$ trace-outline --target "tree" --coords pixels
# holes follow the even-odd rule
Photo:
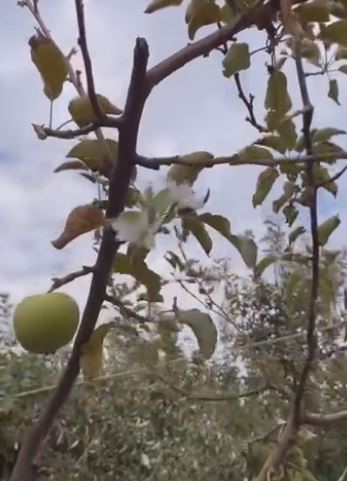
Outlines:
[[[217,2],[206,0],[191,0],[185,16],[190,44],[151,68],[147,68],[149,53],[147,42],[142,37],[136,40],[133,67],[125,107],[121,109],[96,92],[91,59],[88,50],[82,0],[75,0],[80,50],[84,61],[87,91],[72,65],[73,52],[66,57],[53,39],[40,14],[38,1],[24,0],[17,3],[32,13],[38,24],[38,31],[29,41],[33,62],[40,72],[44,85],[44,93],[52,103],[49,126],[33,125],[38,138],[43,140],[49,137],[72,139],[94,133],[97,139],[83,138],[66,155],[70,159],[57,170],[80,169],[87,178],[98,183],[107,200],[76,207],[71,211],[61,236],[52,243],[59,250],[83,233],[96,230],[97,263],[54,281],[52,290],[82,275],[92,275],[91,286],[71,354],[58,386],[24,441],[10,481],[25,481],[35,477],[35,459],[58,413],[68,397],[80,370],[97,371],[100,365],[101,345],[109,327],[94,328],[104,301],[112,302],[121,309],[127,308],[117,297],[111,278],[114,272],[130,274],[147,288],[139,297],[150,305],[162,301],[160,277],[148,268],[145,259],[155,245],[155,236],[172,234],[174,224],[180,243],[194,236],[208,255],[213,244],[208,229],[216,230],[237,248],[256,282],[272,258],[257,259],[257,246],[252,236],[232,234],[228,219],[208,212],[198,213],[208,201],[209,193],[202,199],[196,199],[192,187],[202,169],[222,164],[263,166],[252,201],[254,208],[262,204],[276,181],[283,180],[283,195],[273,203],[273,211],[283,213],[287,225],[294,228],[289,235],[290,244],[304,232],[304,227],[297,224],[304,209],[309,212],[310,249],[305,255],[305,276],[308,270],[308,297],[304,296],[305,308],[300,317],[301,327],[306,330],[306,342],[296,384],[291,396],[285,425],[258,474],[252,473],[258,481],[269,479],[290,452],[303,424],[327,425],[347,418],[346,413],[312,414],[307,388],[318,354],[317,327],[320,311],[320,258],[330,236],[340,224],[339,216],[334,216],[320,223],[318,219],[318,192],[321,188],[337,196],[337,181],[347,169],[336,169],[337,161],[347,158],[347,153],[331,139],[344,131],[330,126],[319,129],[313,127],[314,111],[307,85],[307,75],[324,73],[329,79],[329,98],[339,104],[338,79],[346,73],[346,0],[327,2],[298,0],[240,1]],[[262,135],[254,143],[227,157],[216,157],[208,152],[195,152],[185,155],[159,159],[147,158],[137,152],[137,135],[146,101],[157,85],[196,58],[207,55],[216,49],[222,52],[224,75],[234,80],[248,114],[247,121]],[[248,43],[238,41],[238,34],[254,27],[264,34],[265,46],[259,47],[269,55],[268,80],[264,106],[266,112],[264,124],[257,121],[252,98],[244,93],[240,73],[250,67],[252,57]],[[53,128],[53,102],[61,93],[66,79],[73,83],[79,95],[68,104],[69,112],[78,129]],[[135,186],[138,165],[155,170],[170,165],[167,184],[160,192],[140,192]],[[206,313],[180,309],[176,302],[171,310],[171,318],[192,326],[202,323],[211,327],[213,322]],[[296,73],[302,103],[295,111],[288,92],[286,76],[282,69],[284,63],[290,64]],[[162,8],[182,5],[182,0],[153,0],[145,10],[148,15]],[[217,25],[216,32],[193,42],[196,32],[206,25]],[[104,138],[103,127],[118,130],[118,140]],[[197,329],[202,354],[206,357],[212,353]],[[171,263],[176,265],[179,258],[170,252]],[[298,121],[302,122],[302,136],[297,135]],[[306,65],[313,67],[314,72],[305,72]],[[207,337],[216,335],[212,326]]]

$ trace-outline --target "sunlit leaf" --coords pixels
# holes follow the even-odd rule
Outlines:
[[[204,359],[209,359],[214,353],[216,348],[218,335],[216,327],[210,316],[206,313],[204,313],[197,309],[192,309],[190,310],[180,310],[177,314],[177,318],[179,322],[188,326],[191,328],[198,342],[200,353]]]
[[[188,23],[188,33],[190,40],[193,40],[197,31],[203,26],[210,25],[216,23],[220,20],[220,7],[216,4],[208,0],[191,0],[186,12],[186,23]]]
[[[52,241],[52,245],[57,249],[61,249],[77,237],[81,235],[96,229],[104,225],[105,223],[105,219],[102,210],[94,206],[89,205],[85,205],[74,208],[68,216],[62,233],[56,240]]]
[[[89,380],[93,379],[101,375],[103,366],[103,346],[104,340],[109,331],[112,326],[112,323],[107,323],[101,325],[94,330],[90,338],[86,343],[82,345],[81,352],[80,364],[82,372],[85,378]]]
[[[56,99],[62,92],[64,82],[67,76],[67,63],[64,55],[54,41],[42,35],[31,36],[29,43],[31,50],[31,58],[40,73],[44,86],[44,94],[51,100]]]
[[[144,13],[150,14],[158,10],[168,7],[174,6],[178,6],[182,4],[183,0],[153,0],[146,8]]]
[[[269,167],[262,171],[258,177],[255,194],[253,195],[252,200],[253,207],[258,207],[256,206],[261,205],[269,193],[279,175],[278,170],[272,167]]]
[[[240,159],[245,161],[260,160],[272,160],[273,156],[270,150],[263,147],[255,146],[256,145],[251,145],[241,150],[238,155],[239,155]]]
[[[72,118],[79,127],[83,127],[97,121],[97,119],[94,114],[93,108],[90,100],[88,96],[82,97],[77,97],[71,100],[68,106],[69,112]],[[96,97],[101,110],[104,114],[119,115],[123,111],[113,104],[103,95],[97,94]]]
[[[338,215],[336,215],[331,217],[321,224],[318,228],[318,239],[319,245],[323,246],[328,242],[329,238],[336,228],[340,225],[341,221]]]
[[[223,60],[224,74],[226,77],[230,77],[236,73],[240,71],[245,70],[249,68],[251,64],[250,59],[249,45],[246,43],[233,43],[229,49],[226,55]]]
[[[66,156],[68,158],[77,158],[81,160],[92,170],[99,170],[103,168],[105,164],[105,159],[108,154],[111,156],[112,161],[116,164],[118,157],[118,142],[112,139],[106,139],[103,141],[96,139],[86,139],[81,141],[70,150]]]
[[[127,254],[117,253],[113,271],[122,274],[126,274],[131,276],[146,287],[148,295],[148,300],[151,302],[157,302],[162,299],[160,295],[161,285],[161,277],[155,272],[149,269],[147,265],[143,259],[135,258]]]
[[[184,165],[174,164],[169,170],[167,177],[174,181],[178,184],[185,183],[192,185],[195,181],[203,168],[204,162],[208,162],[212,160],[214,156],[210,153],[205,151],[199,151],[180,157],[181,161],[192,165]]]

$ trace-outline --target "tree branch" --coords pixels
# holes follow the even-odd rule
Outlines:
[[[154,86],[158,84],[173,73],[181,68],[193,60],[203,55],[206,55],[229,40],[235,35],[241,31],[249,27],[255,22],[258,15],[266,10],[272,11],[272,5],[267,5],[263,6],[264,0],[257,0],[254,5],[244,14],[236,17],[227,25],[198,41],[191,43],[151,68],[147,74],[147,78],[150,85]]]
[[[256,128],[260,133],[268,132],[268,129],[258,123],[255,116],[254,111],[254,96],[250,95],[248,99],[244,93],[240,79],[240,73],[235,73],[234,77],[239,97],[242,101],[246,107],[248,111],[248,117],[246,117],[246,121]]]
[[[303,417],[302,419],[303,423],[315,426],[324,427],[329,427],[334,424],[341,422],[347,422],[347,409],[339,412],[331,414],[304,413]]]
[[[216,157],[206,160],[200,162],[195,160],[193,164],[187,160],[182,156],[177,155],[168,157],[150,158],[140,155],[135,156],[137,165],[155,170],[159,170],[161,166],[179,165],[209,167],[213,167],[219,165],[243,166],[248,165],[267,166],[277,166],[285,164],[301,164],[304,166],[307,161],[311,161],[314,163],[320,162],[347,159],[347,151],[343,151],[338,154],[334,153],[330,153],[315,155],[310,155],[298,156],[294,158],[272,158],[257,159],[259,158],[245,160],[238,154],[234,154],[230,156]],[[336,179],[333,178],[328,180],[327,183],[331,182]]]
[[[300,377],[296,391],[294,403],[294,421],[299,427],[300,423],[300,417],[302,413],[304,394],[309,374],[314,361],[317,347],[316,328],[316,304],[318,296],[319,282],[319,250],[318,227],[317,200],[317,187],[315,186],[314,171],[314,161],[310,158],[306,163],[306,170],[308,181],[312,191],[312,201],[309,208],[312,245],[312,275],[310,295],[308,311],[307,334],[306,338],[307,346],[307,356]],[[310,101],[302,60],[300,53],[300,45],[298,42],[297,49],[297,53],[295,57],[295,61],[301,96],[304,109],[303,118],[303,133],[306,150],[307,155],[311,156],[313,152],[312,146],[311,125],[314,108]]]
[[[95,90],[93,72],[92,68],[92,64],[89,53],[87,43],[85,25],[84,11],[83,0],[75,0],[75,5],[77,17],[78,26],[79,34],[78,43],[80,47],[84,63],[87,84],[88,94],[94,113],[97,119],[102,123],[104,119],[105,115],[102,111],[98,103]]]
[[[29,481],[35,477],[33,462],[39,449],[47,435],[57,414],[67,399],[80,370],[79,361],[81,348],[90,337],[97,321],[106,292],[107,282],[119,244],[115,243],[115,234],[111,228],[105,227],[85,308],[68,363],[57,388],[35,424],[25,438],[18,456],[10,481]],[[125,120],[119,133],[119,158],[111,179],[107,210],[107,216],[118,216],[124,208],[125,195],[127,191],[134,165],[138,130],[141,116],[146,99],[150,91],[147,87],[145,77],[148,58],[148,47],[145,39],[137,38],[134,54],[134,63],[124,114]]]
[[[79,271],[72,272],[61,278],[53,278],[52,281],[53,281],[52,285],[48,291],[48,292],[52,292],[60,287],[69,283],[80,277],[85,276],[94,272],[95,268],[91,266],[83,266],[82,269],[78,270]]]
[[[147,318],[141,315],[129,308],[120,300],[110,295],[106,294],[105,295],[105,301],[109,302],[118,308],[121,314],[129,318],[133,318],[137,320],[140,324],[144,324],[150,322],[150,319]]]

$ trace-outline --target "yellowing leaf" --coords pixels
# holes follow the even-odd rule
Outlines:
[[[250,66],[250,56],[249,47],[247,43],[233,43],[229,49],[223,61],[224,72],[223,72],[226,77],[230,77],[239,71],[248,69]]]
[[[160,294],[161,286],[161,277],[155,272],[149,269],[144,260],[140,258],[134,258],[130,255],[118,253],[114,265],[114,272],[116,272],[133,276],[137,281],[143,284],[147,288],[148,298],[149,302],[160,302],[162,298]]]
[[[144,13],[150,14],[160,9],[172,6],[177,6],[181,5],[183,0],[153,0],[146,8]]]
[[[324,246],[328,241],[330,236],[339,225],[340,225],[341,221],[338,215],[335,215],[326,220],[324,223],[319,226],[318,231],[318,237],[319,245]]]
[[[283,72],[279,71],[273,71],[269,77],[267,87],[265,103],[265,108],[276,112],[283,115],[291,109],[292,103],[287,90],[287,81],[286,77]]]
[[[239,156],[241,160],[248,161],[261,159],[263,160],[267,159],[268,160],[272,160],[273,156],[270,150],[262,147],[255,146],[254,144],[243,149],[239,152]]]
[[[44,83],[44,94],[51,100],[57,99],[63,90],[63,85],[68,72],[66,58],[54,41],[42,35],[31,36],[29,43],[31,50],[31,58],[38,70]]]
[[[199,151],[180,157],[181,161],[192,165],[182,165],[176,164],[171,167],[167,175],[167,178],[174,181],[178,184],[187,183],[191,186],[195,181],[203,168],[203,164],[212,160],[214,156],[210,153],[205,151]]]
[[[344,20],[339,20],[331,23],[323,28],[321,32],[321,39],[330,43],[336,43],[340,45],[347,46],[347,19],[342,19]]]
[[[257,181],[256,191],[252,199],[253,207],[257,207],[257,206],[262,204],[265,199],[270,191],[275,181],[279,175],[278,170],[272,167],[270,167],[261,172]]]
[[[79,127],[85,126],[97,121],[96,117],[95,117],[92,105],[88,96],[82,97],[77,97],[70,101],[68,109],[72,118]],[[101,110],[104,114],[119,115],[123,111],[113,104],[105,97],[102,95],[98,94],[96,96]]]
[[[213,2],[209,0],[191,0],[191,1],[186,12],[186,23],[188,23],[188,33],[190,40],[193,40],[196,32],[202,27],[208,25],[214,24],[220,20],[220,7]]]
[[[101,325],[94,330],[90,338],[86,343],[82,345],[81,351],[80,366],[84,376],[87,379],[92,379],[98,377],[102,373],[103,361],[103,344],[105,337],[109,331],[113,323],[108,323]]]
[[[88,170],[88,167],[82,162],[77,160],[75,161],[68,161],[63,163],[57,167],[54,171],[54,173],[56,173],[67,170]]]
[[[204,359],[209,359],[215,351],[218,336],[216,327],[211,318],[208,314],[204,313],[197,309],[193,309],[189,310],[182,310],[177,313],[177,318],[180,323],[187,325],[191,328],[198,342],[200,353]]]
[[[118,142],[111,139],[106,139],[103,141],[96,139],[85,139],[80,142],[71,149],[66,156],[68,158],[76,158],[82,160],[92,171],[100,170],[104,167],[106,155],[109,154],[114,164],[116,164],[118,157]]]
[[[90,205],[78,206],[70,212],[66,221],[64,229],[60,236],[56,240],[52,241],[52,245],[57,249],[61,249],[77,237],[83,234],[96,229],[104,225],[105,221],[104,215],[102,211],[96,207]]]

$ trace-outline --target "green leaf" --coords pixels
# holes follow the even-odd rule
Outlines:
[[[238,236],[231,234],[230,229],[230,224],[228,220],[224,217],[220,215],[215,215],[208,213],[204,213],[199,216],[200,220],[214,229],[227,239],[239,252],[245,263],[249,268],[254,268],[257,258],[257,247],[254,241],[248,237],[243,235]]]
[[[306,232],[306,230],[303,226],[299,226],[293,230],[289,235],[288,239],[289,241],[289,245],[292,245],[300,236]]]
[[[284,138],[281,137],[277,135],[267,135],[255,141],[254,144],[262,145],[266,147],[272,148],[274,150],[283,154],[286,152],[287,148],[287,143]]]
[[[168,7],[174,6],[178,6],[182,4],[183,0],[153,0],[147,7],[143,13],[150,14],[158,10]]]
[[[254,240],[244,235],[235,236],[237,235],[231,235],[229,240],[237,249],[241,255],[245,263],[248,267],[253,269],[255,267],[257,260],[257,246]]]
[[[44,86],[44,93],[52,101],[60,96],[62,92],[64,83],[68,74],[67,62],[64,55],[52,39],[46,37],[41,34],[30,37],[29,42],[28,42],[31,48],[31,58],[40,73]]]
[[[249,45],[246,43],[233,43],[229,49],[223,61],[224,73],[223,71],[224,76],[229,77],[233,76],[237,72],[248,69],[251,65],[250,58]]]
[[[183,230],[192,233],[196,239],[200,244],[208,256],[213,246],[212,240],[199,216],[191,214],[192,215],[182,215],[182,224]]]
[[[269,255],[260,260],[260,262],[256,265],[255,270],[255,277],[258,278],[263,274],[265,270],[277,260],[276,256],[272,255]]]
[[[343,64],[345,65],[340,66],[338,70],[343,73],[346,74],[347,74],[347,64]]]
[[[265,199],[269,193],[279,175],[278,170],[272,167],[270,167],[264,170],[258,177],[256,188],[256,191],[252,198],[252,203],[254,208],[262,204]]]
[[[111,154],[114,164],[116,164],[118,156],[118,144],[115,140],[109,139],[105,139],[105,141],[101,142],[97,139],[85,139],[80,142],[71,149],[66,156],[68,158],[77,158],[81,160],[92,170],[101,170],[104,166],[104,160],[106,157],[106,150]]]
[[[328,6],[322,3],[321,1],[314,0],[310,2],[300,5],[294,10],[297,14],[301,23],[304,24],[312,22],[325,22],[329,21],[329,13]]]
[[[336,43],[343,46],[347,45],[347,19],[344,19],[333,22],[326,26],[321,30],[321,36],[322,40],[332,43]]]
[[[340,105],[339,98],[339,93],[338,84],[336,79],[331,79],[329,82],[329,86],[328,97],[335,101],[338,105]]]
[[[209,359],[214,353],[216,348],[218,336],[217,329],[210,316],[206,313],[204,313],[197,309],[192,309],[190,310],[179,310],[177,314],[177,320],[181,323],[189,326],[192,330],[198,342],[200,353],[204,359]]]
[[[288,150],[292,150],[296,143],[297,139],[296,129],[295,125],[293,121],[289,119],[288,119],[281,122],[276,129],[279,134],[281,139],[286,143],[286,146]]]
[[[220,7],[216,4],[208,0],[191,0],[186,12],[186,23],[188,23],[188,35],[190,40],[194,39],[196,33],[201,27],[217,23],[220,19]]]
[[[149,302],[160,302],[162,298],[160,294],[161,286],[161,277],[155,272],[148,268],[146,262],[141,258],[135,258],[132,256],[127,254],[117,253],[114,265],[114,272],[116,272],[129,275],[133,277],[147,288],[148,298]]]
[[[178,184],[187,183],[191,185],[194,183],[203,168],[203,164],[212,160],[214,155],[209,152],[203,151],[197,151],[179,158],[180,161],[192,165],[184,165],[174,164],[169,170],[167,176],[168,180],[172,180]]]
[[[319,184],[323,184],[323,188],[329,192],[335,197],[336,197],[338,189],[337,183],[333,181],[329,183],[329,181],[331,177],[327,168],[326,168],[321,165],[315,165],[314,167],[314,171],[315,183],[319,185]]]
[[[279,126],[283,120],[285,114],[274,110],[269,110],[271,111],[268,111],[265,117],[265,119],[268,129],[272,132],[276,130]]]
[[[330,140],[330,138],[336,135],[346,134],[346,130],[337,129],[339,128],[327,127],[329,128],[316,129],[312,136],[312,141],[315,145],[315,143],[324,142]]]
[[[286,223],[290,226],[292,226],[296,219],[299,213],[297,209],[292,205],[294,204],[288,204],[288,205],[284,207],[283,212],[285,216],[286,220]]]
[[[304,39],[301,41],[300,52],[301,54],[303,58],[304,58],[312,64],[316,66],[320,66],[321,62],[321,52],[319,47],[317,43],[314,41],[308,39]]]
[[[283,193],[280,197],[273,201],[272,206],[272,208],[273,212],[277,214],[285,204],[286,203],[288,199],[286,195],[284,194]]]
[[[335,60],[347,59],[347,47],[345,47],[339,46],[336,51],[335,56]]]
[[[318,241],[320,246],[324,246],[328,241],[331,235],[339,225],[340,225],[341,221],[338,215],[335,215],[326,220],[324,223],[319,226],[318,231]]]
[[[71,100],[68,106],[69,113],[76,124],[81,127],[85,126],[97,121],[94,112],[92,105],[88,96],[81,97],[77,97]],[[120,115],[123,111],[113,104],[104,96],[100,94],[96,94],[97,99],[99,106],[101,110],[104,114]]]
[[[287,90],[287,81],[286,77],[284,73],[280,71],[275,71],[270,74],[268,81],[265,102],[265,107],[267,110],[271,110],[283,115],[291,109],[292,103]]]
[[[61,164],[54,170],[54,173],[57,173],[62,171],[71,170],[88,170],[88,168],[85,163],[77,160],[75,161],[68,161]]]
[[[270,150],[265,148],[253,145],[251,145],[241,150],[238,154],[241,160],[246,161],[244,162],[255,160],[272,160],[273,156]]]

